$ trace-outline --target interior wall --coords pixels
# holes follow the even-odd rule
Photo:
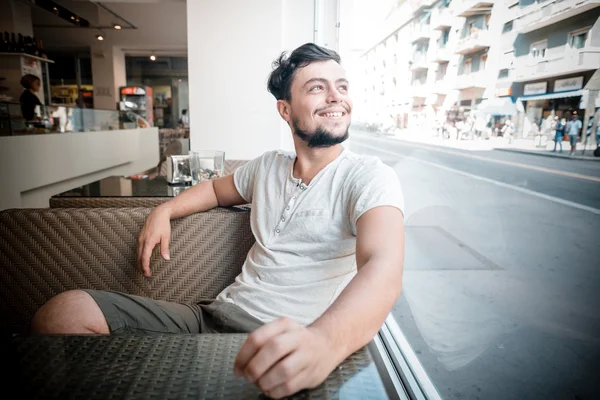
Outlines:
[[[228,159],[252,159],[269,150],[282,148],[288,150],[293,149],[289,128],[281,119],[276,110],[276,101],[266,88],[267,81],[273,61],[284,51],[291,51],[302,44],[315,41],[314,32],[315,25],[321,30],[315,42],[337,50],[337,18],[338,0],[321,0],[316,2],[321,20],[314,21],[314,1],[274,0],[257,0],[250,2],[241,2],[237,0],[224,0],[217,2],[187,2],[189,80],[190,136],[192,149],[213,149],[224,150]]]
[[[280,147],[280,118],[276,111],[275,100],[266,90],[267,77],[271,69],[271,63],[283,49],[282,31],[284,27],[282,18],[284,3],[279,0],[258,0],[250,2],[242,2],[235,0],[224,0],[217,2],[187,1],[188,39],[190,134],[191,150],[208,149],[224,150],[227,159],[252,159],[271,149]]]

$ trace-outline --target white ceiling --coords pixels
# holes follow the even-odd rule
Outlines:
[[[182,55],[187,54],[187,33],[186,4],[185,0],[123,0],[117,1],[55,0],[57,3],[89,21],[91,28],[71,28],[72,25],[51,13],[32,5],[32,18],[36,37],[43,40],[46,48],[52,50],[65,50],[69,48],[85,48],[97,43],[96,36],[101,32],[95,27],[106,27],[101,30],[106,38],[103,45],[111,45],[124,49],[128,55],[145,54],[151,50],[162,55]],[[118,23],[125,28],[119,31],[108,27]],[[101,6],[105,6],[120,17],[115,16]],[[137,29],[128,29],[127,21]]]

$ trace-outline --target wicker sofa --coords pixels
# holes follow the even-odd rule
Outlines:
[[[95,208],[18,209],[0,211],[0,334],[26,333],[32,316],[40,306],[55,295],[68,289],[85,288],[116,290],[163,300],[191,303],[214,297],[235,279],[254,240],[250,227],[249,209],[235,208],[219,208],[172,221],[171,249],[171,261],[165,262],[155,250],[151,259],[152,278],[144,277],[136,264],[136,250],[138,235],[150,210],[146,208]]]

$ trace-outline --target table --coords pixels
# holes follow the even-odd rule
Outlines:
[[[243,334],[224,334],[166,335],[150,336],[35,336],[11,338],[8,359],[3,359],[14,377],[6,376],[8,385],[14,385],[21,398],[116,399],[130,398],[150,399],[268,399],[258,387],[234,376],[232,369],[235,358],[247,335]],[[364,347],[352,355],[333,371],[326,381],[315,389],[298,392],[291,399],[388,399],[385,388],[368,348]],[[11,393],[8,388],[4,387],[4,393]]]
[[[159,176],[153,179],[134,179],[118,176],[111,176],[70,190],[50,197],[50,208],[64,208],[69,207],[82,208],[131,207],[156,207],[192,186],[183,184],[172,185],[167,182],[165,177]]]

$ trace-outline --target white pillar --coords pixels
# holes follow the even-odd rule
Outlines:
[[[272,62],[284,51],[290,51],[307,42],[312,42],[315,28],[314,1],[276,0],[256,0],[252,1],[222,0],[217,2],[187,1],[188,38],[188,59],[190,102],[190,140],[192,150],[213,149],[225,151],[227,159],[252,159],[269,150],[284,148],[289,150],[293,149],[289,127],[283,123],[276,109],[276,100],[267,90],[267,81]],[[337,0],[321,0],[322,4],[337,3]]]
[[[126,85],[126,71],[125,56],[122,50],[109,44],[99,41],[91,46],[93,80],[94,92],[94,108],[115,110],[119,99],[119,87]]]

